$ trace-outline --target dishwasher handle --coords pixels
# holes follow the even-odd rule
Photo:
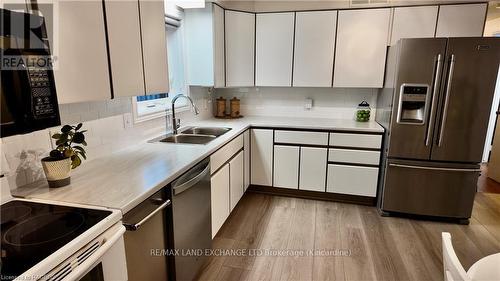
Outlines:
[[[201,172],[197,173],[199,174],[191,175],[187,174],[186,176],[190,178],[190,179],[180,184],[176,182],[172,183],[173,195],[176,196],[192,187],[198,183],[210,173],[210,163],[208,160],[205,165],[206,165]],[[198,171],[200,170],[198,169],[192,169]]]
[[[135,231],[137,230],[152,217],[167,207],[171,204],[171,200],[166,200],[165,202],[160,205],[154,210],[145,217],[138,222],[136,223],[128,223],[124,222],[123,224],[127,230],[131,231]]]

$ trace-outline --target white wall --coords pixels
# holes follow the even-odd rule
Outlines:
[[[354,119],[356,108],[358,104],[365,100],[369,103],[373,110],[371,115],[372,121],[375,116],[375,112],[374,108],[377,100],[377,89],[318,88],[303,88],[261,87],[259,88],[247,88],[217,89],[213,97],[216,98],[222,96],[229,99],[235,96],[241,99],[241,114],[245,116],[251,115],[264,116],[306,117],[315,118],[325,118]],[[306,98],[313,98],[313,108],[310,110],[304,110],[304,103]]]
[[[491,145],[495,128],[495,124],[497,117],[496,112],[499,108],[500,98],[500,66],[499,68],[494,97],[491,110],[490,117],[486,139],[485,144],[483,155],[483,162],[488,162],[489,153],[490,153],[492,147]]]
[[[86,148],[88,160],[82,162],[82,166],[86,163],[134,145],[143,144],[148,140],[158,136],[166,132],[166,121],[164,117],[133,124],[132,128],[125,128],[124,119],[124,114],[132,114],[132,98],[121,98],[109,101],[68,104],[60,106],[61,120],[62,124],[75,124],[83,121],[83,127],[87,130],[86,139],[88,144]],[[61,128],[55,127],[23,135],[16,135],[0,139],[0,169],[2,173],[7,173],[7,179],[10,189],[34,182],[45,177],[39,160],[47,156],[53,145],[50,136]],[[191,87],[190,94],[200,110],[200,115],[196,116],[190,111],[179,112],[176,116],[184,123],[200,119],[205,119],[211,116],[211,107],[205,103],[209,95],[206,88]]]

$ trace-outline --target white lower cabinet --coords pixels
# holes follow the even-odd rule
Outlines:
[[[216,235],[219,230],[229,215],[230,211],[230,173],[229,164],[225,164],[221,169],[212,175],[211,180],[211,207],[212,229],[212,239]]]
[[[230,196],[230,211],[232,211],[243,195],[244,191],[244,152],[240,151],[229,163],[230,172],[229,175],[230,188],[229,192]]]
[[[325,192],[326,177],[327,153],[327,148],[305,147],[301,147],[300,152],[300,166],[299,189],[302,190],[320,191]]]
[[[243,133],[244,153],[244,190],[246,191],[250,184],[250,130],[248,130]]]
[[[276,187],[298,189],[299,163],[299,155],[300,147],[296,146],[288,146],[274,145],[274,178],[273,186]]]
[[[379,168],[372,167],[343,165],[329,164],[328,167],[327,192],[374,197],[376,196]]]
[[[251,173],[250,180],[251,184],[267,186],[272,186],[273,162],[273,129],[251,129],[250,139],[251,149]]]

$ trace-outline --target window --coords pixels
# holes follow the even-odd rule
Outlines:
[[[135,121],[139,122],[164,116],[166,111],[169,111],[171,104],[171,98],[172,98],[179,94],[183,94],[188,95],[188,88],[186,84],[185,74],[183,46],[183,29],[180,19],[167,16],[166,21],[167,54],[170,90],[168,94],[162,93],[145,96],[138,96],[133,99],[133,104]],[[189,109],[187,101],[184,99],[179,99],[176,103],[176,108],[185,108],[184,111]]]

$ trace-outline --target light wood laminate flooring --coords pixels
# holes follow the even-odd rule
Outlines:
[[[199,276],[199,280],[443,280],[442,267],[441,232],[451,232],[454,247],[463,266],[467,269],[476,261],[485,256],[500,252],[500,194],[477,193],[470,225],[465,225],[390,217],[381,217],[373,207],[341,203],[246,193],[214,239],[213,248],[226,251],[226,253],[212,256]],[[315,255],[307,255],[312,250],[324,251]],[[275,251],[265,253],[266,249]]]

